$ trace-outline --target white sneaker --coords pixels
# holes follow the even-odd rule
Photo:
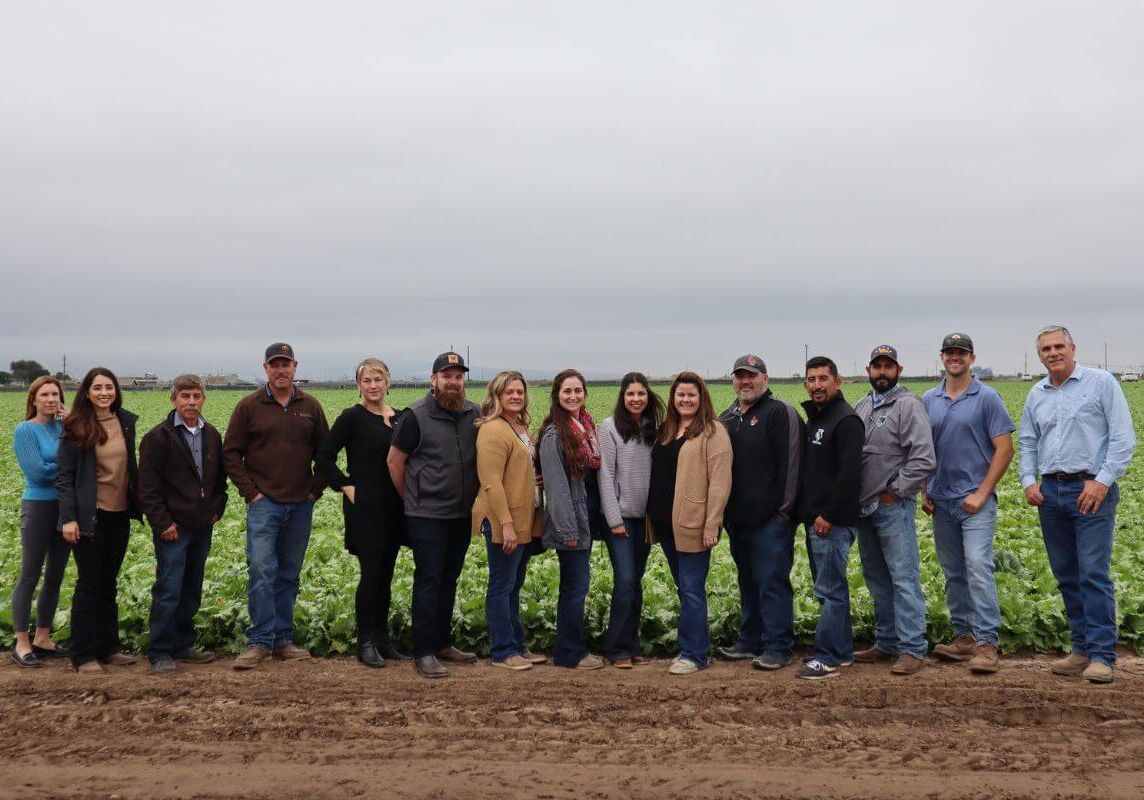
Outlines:
[[[680,656],[673,660],[668,670],[669,674],[678,675],[688,675],[697,672],[700,668],[698,664],[691,660]]]

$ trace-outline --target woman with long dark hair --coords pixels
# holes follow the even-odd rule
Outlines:
[[[101,664],[128,665],[138,659],[121,652],[118,632],[117,579],[127,548],[131,519],[142,520],[136,501],[135,415],[123,409],[119,384],[112,371],[98,366],[86,373],[64,425],[59,448],[56,486],[59,498],[59,527],[64,538],[73,545],[77,574],[71,612],[71,661],[77,672],[103,673]]]
[[[530,438],[527,385],[520,372],[502,371],[489,382],[477,426],[476,458],[480,489],[472,510],[473,534],[484,536],[488,560],[489,575],[485,606],[490,642],[490,658],[493,666],[513,670],[525,670],[545,661],[545,656],[532,654],[525,645],[523,628],[520,618],[519,597],[532,551],[533,538],[540,532],[534,524],[540,522],[539,499],[534,465],[535,448]]]
[[[652,539],[661,543],[677,588],[680,604],[678,639],[680,652],[669,668],[671,674],[686,675],[707,667],[710,642],[707,620],[706,586],[711,550],[718,542],[724,509],[730,494],[732,454],[730,439],[723,425],[718,422],[707,386],[697,373],[684,371],[676,377],[671,386],[667,414],[652,451],[651,473],[647,504],[648,525]]]
[[[11,601],[16,644],[9,658],[20,667],[42,667],[41,658],[67,654],[51,640],[51,625],[57,609],[60,587],[72,548],[58,533],[59,502],[55,483],[59,441],[63,427],[61,415],[64,411],[64,392],[60,381],[51,376],[42,376],[31,382],[27,395],[25,420],[16,426],[13,436],[13,445],[25,482],[25,490],[21,499],[21,569]],[[36,624],[34,640],[29,635],[31,604],[42,572],[43,579],[36,605]]]
[[[602,511],[611,534],[605,539],[613,571],[613,585],[608,628],[605,640],[605,654],[614,666],[625,669],[645,661],[640,640],[640,623],[642,608],[642,581],[650,548],[646,538],[645,521],[652,448],[664,416],[663,402],[652,392],[648,379],[641,372],[630,372],[623,376],[613,415],[601,421],[598,432],[601,462],[599,482]]]
[[[602,659],[589,653],[584,636],[584,606],[590,580],[590,552],[592,536],[585,479],[589,471],[599,470],[600,458],[595,423],[584,407],[587,392],[585,379],[577,370],[566,369],[558,373],[553,380],[549,411],[542,424],[539,439],[539,460],[546,496],[544,523],[542,538],[544,547],[556,549],[560,568],[560,582],[557,611],[557,626],[553,662],[559,666],[581,669],[597,669],[604,665]]]
[[[361,400],[341,413],[320,445],[314,461],[332,488],[342,493],[346,549],[358,558],[361,574],[355,595],[358,659],[368,667],[384,667],[386,660],[407,660],[409,656],[398,651],[392,643],[388,627],[392,579],[400,546],[406,542],[403,503],[394,486],[385,463],[396,420],[400,413],[385,403],[391,375],[384,361],[372,357],[364,359],[354,372]],[[346,453],[348,475],[337,466],[337,455],[344,449]]]

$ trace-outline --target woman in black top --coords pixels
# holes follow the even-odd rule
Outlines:
[[[356,377],[362,401],[340,413],[319,449],[315,463],[334,489],[342,492],[346,548],[358,558],[361,571],[355,598],[359,660],[370,667],[384,667],[385,659],[400,660],[409,658],[394,648],[389,635],[388,622],[394,566],[400,547],[405,541],[403,504],[389,476],[386,460],[398,412],[384,402],[389,382],[389,368],[379,359],[367,358],[357,366]],[[337,457],[342,448],[346,451],[348,476],[337,467]]]

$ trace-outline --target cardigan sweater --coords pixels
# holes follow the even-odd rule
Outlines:
[[[718,538],[731,488],[732,449],[729,436],[723,425],[716,423],[713,432],[686,440],[679,453],[672,513],[672,524],[676,548],[679,552],[698,553],[708,549],[703,544],[703,535],[708,532]],[[657,541],[650,518],[647,524],[648,542]]]
[[[536,476],[532,456],[509,422],[500,417],[483,423],[478,429],[476,443],[476,463],[479,482],[478,494],[472,509],[472,535],[478,535],[483,522],[487,519],[490,524],[492,541],[497,544],[503,544],[502,526],[511,520],[519,543],[524,544],[538,536],[542,515],[536,510]]]

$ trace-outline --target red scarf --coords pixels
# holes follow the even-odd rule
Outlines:
[[[588,412],[582,408],[576,421],[580,424],[571,426],[578,437],[584,465],[586,469],[599,469],[601,465],[601,459],[595,422]]]

